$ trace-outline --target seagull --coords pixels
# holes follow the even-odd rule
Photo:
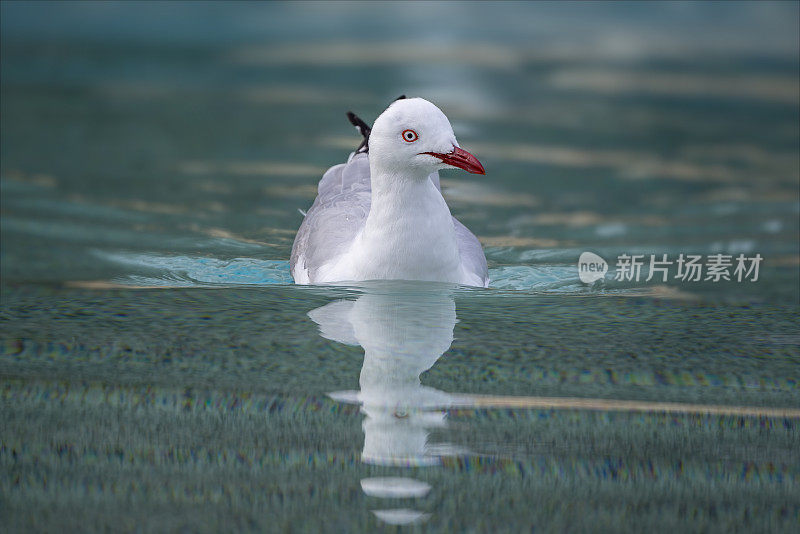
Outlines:
[[[489,282],[486,259],[478,239],[452,215],[441,193],[438,170],[449,168],[459,168],[475,174],[486,174],[477,158],[459,146],[448,118],[436,105],[424,99],[400,96],[377,118],[372,128],[350,111],[348,117],[365,138],[346,163],[330,167],[319,182],[318,195],[305,216],[294,241],[290,261],[291,273],[296,284],[323,284],[372,280],[412,280],[443,282],[487,288]]]

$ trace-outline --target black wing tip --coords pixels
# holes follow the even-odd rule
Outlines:
[[[356,150],[356,153],[368,152],[368,143],[371,127],[364,121],[354,113],[349,110],[346,114],[351,124],[357,128],[359,132],[364,138],[359,146]]]
[[[346,114],[351,124],[358,129],[362,136],[367,137],[371,131],[371,127],[364,121],[350,110]]]
[[[362,142],[356,150],[356,153],[367,152],[369,150],[368,146],[369,136],[372,128],[363,120],[351,111],[347,111],[346,115],[351,124],[356,127],[364,138]],[[402,94],[394,100],[395,102],[407,98],[405,94]]]

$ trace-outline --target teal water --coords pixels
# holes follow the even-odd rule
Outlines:
[[[792,531],[800,520],[800,328],[800,124],[797,4],[290,4],[126,3],[22,4],[3,1],[0,94],[0,266],[2,301],[0,376],[0,514],[11,531],[372,531],[397,528],[431,531]],[[482,160],[486,177],[446,172],[441,183],[452,211],[484,244],[492,281],[487,290],[400,282],[318,287],[293,285],[287,266],[292,240],[326,167],[344,161],[360,141],[343,116],[350,109],[370,121],[399,93],[427,97],[448,113],[461,144]],[[671,264],[668,281],[647,280],[649,255],[762,256],[758,279],[683,281]],[[611,264],[604,279],[589,286],[579,279],[578,257],[593,251]],[[615,280],[615,262],[623,254],[645,257],[641,280]],[[674,412],[655,404],[679,403]]]

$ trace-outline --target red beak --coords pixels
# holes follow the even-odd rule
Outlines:
[[[421,153],[436,157],[446,164],[460,168],[474,174],[480,174],[485,175],[484,168],[477,158],[469,152],[458,147],[454,147],[452,152],[444,154],[440,153],[428,152]]]

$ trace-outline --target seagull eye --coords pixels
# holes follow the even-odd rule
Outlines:
[[[418,139],[418,135],[415,131],[410,129],[407,129],[402,132],[402,137],[405,141],[410,143],[415,141]]]

